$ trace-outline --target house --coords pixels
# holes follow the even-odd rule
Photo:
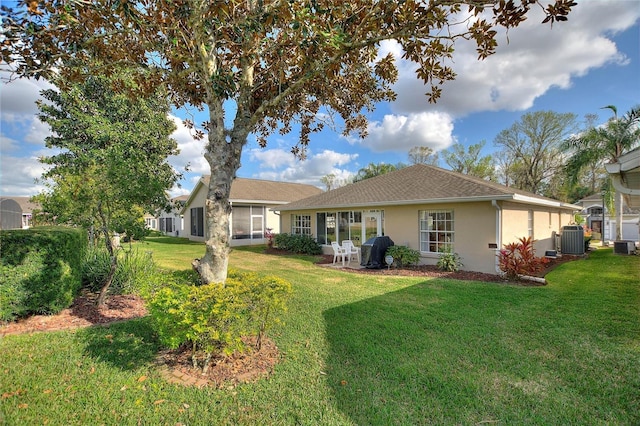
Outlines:
[[[161,211],[158,217],[159,231],[166,235],[179,236],[184,236],[184,218],[181,212],[185,205],[185,204],[189,197],[188,195],[183,195],[181,196],[175,197],[170,200],[172,207],[170,211]]]
[[[185,203],[189,196],[187,194],[169,199],[171,207],[170,211],[160,210],[155,214],[145,213],[144,217],[146,229],[162,232],[164,235],[175,236],[183,236],[184,222],[182,212]]]
[[[358,246],[372,237],[385,235],[390,237],[396,245],[403,245],[421,251],[421,264],[436,264],[441,253],[447,250],[460,254],[464,270],[492,273],[497,273],[497,252],[507,243],[530,236],[536,240],[535,247],[537,254],[556,249],[556,236],[564,226],[572,222],[574,214],[580,207],[433,166],[419,164],[345,186],[279,207],[282,231],[312,235],[322,245],[325,253],[331,253],[330,242],[350,239]]]
[[[279,218],[276,213],[271,209],[300,199],[319,194],[322,190],[312,185],[243,178],[237,178],[232,182],[230,194],[230,202],[232,209],[230,217],[231,228],[230,232],[231,238],[230,245],[234,246],[266,243],[265,232],[270,228],[275,234],[281,231]],[[184,233],[190,240],[203,241],[206,234],[205,208],[204,210],[210,176],[203,176],[196,185],[186,201],[181,213],[184,217]]]
[[[30,201],[31,197],[19,196],[15,196],[13,197],[0,197],[0,212],[1,222],[0,229],[29,229],[33,224],[33,212],[40,208],[39,205]]]
[[[578,201],[576,204],[582,207],[582,211],[579,213],[585,220],[586,225],[594,232],[594,238],[606,241],[611,241],[615,239],[616,233],[616,216],[614,212],[603,208],[603,196],[600,194],[593,194]],[[630,208],[628,205],[628,198],[623,196],[622,236],[626,240],[640,241],[639,221],[640,213],[640,208]]]
[[[4,230],[15,229],[22,229],[22,209],[18,202],[11,198],[3,197],[0,200],[0,229]]]

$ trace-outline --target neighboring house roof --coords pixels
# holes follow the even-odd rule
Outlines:
[[[243,178],[235,178],[231,185],[230,198],[231,203],[237,202],[264,204],[275,205],[280,204],[284,204],[304,198],[322,193],[321,189],[312,185],[295,183]],[[191,205],[192,199],[202,186],[208,188],[210,176],[206,175],[201,178],[192,191],[184,206]]]
[[[366,207],[392,205],[425,204],[502,200],[557,207],[569,210],[580,210],[580,207],[502,185],[470,176],[428,165],[419,164],[351,184],[276,208],[281,211],[310,209]]]
[[[633,208],[640,208],[640,148],[637,148],[619,157],[618,162],[607,164],[605,166],[609,174],[611,174],[613,183],[616,190],[622,193],[628,205]]]
[[[30,199],[32,197],[18,196],[7,196],[5,197],[0,197],[0,200],[9,199],[13,200],[19,204],[22,210],[22,214],[31,214],[35,209],[40,209],[40,205],[36,203],[31,202]]]

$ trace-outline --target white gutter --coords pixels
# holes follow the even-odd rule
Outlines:
[[[582,210],[583,208],[579,206],[573,204],[552,200],[542,199],[519,194],[514,194],[513,201],[516,202],[523,202],[529,204],[539,205],[544,206],[575,210]]]
[[[495,270],[499,275],[503,275],[503,273],[499,267],[499,261],[498,254],[502,246],[502,209],[498,204],[497,200],[492,200],[492,204],[496,210],[496,243],[497,247],[495,250]]]
[[[613,184],[614,188],[619,192],[623,194],[629,195],[640,196],[640,189],[636,189],[625,186],[623,182],[620,174],[610,174]]]

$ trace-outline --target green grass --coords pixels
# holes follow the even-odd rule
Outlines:
[[[233,250],[230,265],[236,268],[276,274],[291,281],[295,291],[283,324],[270,333],[284,356],[271,378],[223,390],[186,388],[163,381],[152,362],[158,345],[146,319],[76,331],[4,337],[0,342],[0,424],[221,424],[332,425],[499,424],[552,424],[627,425],[640,424],[640,257],[612,255],[611,250],[597,250],[588,259],[562,265],[548,276],[548,287],[525,287],[435,279],[358,275],[317,267],[306,256],[267,256],[257,247]],[[168,245],[162,238],[145,243],[158,263],[170,270],[189,268],[191,258],[202,256],[203,244]]]

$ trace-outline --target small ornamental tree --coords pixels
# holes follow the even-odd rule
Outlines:
[[[113,78],[89,76],[83,83],[72,84],[58,79],[60,90],[45,90],[42,95],[46,101],[39,104],[39,119],[51,127],[54,134],[46,139],[46,146],[55,150],[53,155],[41,158],[42,163],[52,166],[43,174],[49,189],[36,197],[51,222],[62,224],[69,224],[96,231],[102,237],[110,258],[110,266],[97,301],[99,306],[103,304],[116,272],[118,257],[111,240],[115,232],[125,233],[130,236],[139,234],[144,226],[143,214],[168,206],[166,192],[175,184],[179,176],[166,160],[168,156],[177,153],[177,144],[170,136],[176,126],[167,118],[169,106],[162,92],[133,100],[113,90],[112,86]],[[130,85],[136,85],[123,74],[118,78]]]
[[[544,258],[536,257],[533,245],[535,241],[530,237],[521,237],[518,241],[503,245],[504,249],[500,250],[498,255],[499,261],[499,267],[508,279],[518,279],[522,275],[533,275],[541,271],[548,259]]]
[[[401,1],[354,0],[347,2],[328,0],[307,1],[251,0],[208,1],[194,0],[161,1],[113,0],[18,0],[15,7],[3,6],[0,12],[3,29],[0,56],[16,77],[50,78],[58,72],[74,80],[83,80],[87,74],[111,74],[124,65],[138,68],[132,94],[151,93],[158,85],[165,85],[176,108],[188,105],[208,110],[209,118],[203,125],[208,137],[204,155],[210,166],[210,181],[206,200],[205,255],[194,265],[205,283],[224,282],[227,276],[229,249],[230,189],[250,134],[256,134],[260,146],[266,146],[268,136],[276,132],[286,134],[299,124],[299,140],[292,148],[292,153],[303,159],[312,134],[323,129],[325,114],[334,115],[344,123],[343,133],[367,136],[367,114],[380,102],[395,100],[392,88],[399,76],[394,54],[381,54],[382,41],[395,41],[402,47],[404,59],[415,63],[417,77],[426,84],[427,98],[433,102],[440,96],[441,84],[456,77],[451,67],[455,43],[471,40],[476,43],[479,60],[495,53],[499,28],[512,29],[525,20],[534,7],[545,11],[544,23],[563,22],[576,4],[573,0]],[[91,66],[93,57],[105,61],[98,67]],[[83,67],[60,67],[73,61]]]

